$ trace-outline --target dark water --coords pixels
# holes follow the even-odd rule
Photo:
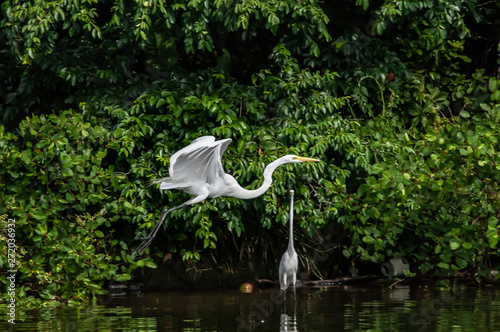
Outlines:
[[[493,331],[500,331],[500,290],[490,289],[461,288],[455,291],[404,287],[389,289],[380,286],[350,287],[335,286],[326,288],[302,288],[297,290],[297,301],[295,305],[292,292],[288,292],[286,308],[279,290],[268,290],[245,294],[236,290],[204,292],[136,293],[112,298],[107,306],[83,307],[69,307],[24,311],[17,310],[18,318],[15,325],[8,323],[5,309],[0,310],[0,331],[201,331],[308,331]]]

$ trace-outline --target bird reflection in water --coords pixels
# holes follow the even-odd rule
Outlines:
[[[296,317],[296,313],[294,310],[294,314],[293,317],[289,316],[285,313],[281,314],[280,321],[280,332],[298,332],[298,329]]]

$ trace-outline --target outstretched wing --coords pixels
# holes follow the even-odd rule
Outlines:
[[[204,136],[195,140],[189,145],[173,154],[170,160],[170,167],[169,169],[170,177],[167,182],[163,182],[160,186],[160,189],[182,188],[198,184],[201,185],[206,183],[210,184],[214,184],[222,180],[225,175],[222,165],[221,160],[222,155],[227,147],[230,143],[232,139],[227,139],[216,141],[214,136]]]

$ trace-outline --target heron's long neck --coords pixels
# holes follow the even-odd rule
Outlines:
[[[293,193],[291,196],[290,212],[289,225],[289,239],[288,250],[294,251],[293,240],[293,214],[294,216],[293,210],[294,206]]]
[[[287,162],[280,158],[267,165],[264,171],[263,175],[264,179],[263,184],[259,188],[252,190],[245,189],[240,187],[237,193],[236,191],[232,196],[237,198],[248,199],[254,198],[262,195],[268,190],[271,185],[273,181],[272,176],[277,167]]]

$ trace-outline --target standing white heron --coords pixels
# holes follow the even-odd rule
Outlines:
[[[152,183],[160,183],[160,189],[179,189],[196,196],[178,206],[163,211],[160,218],[149,235],[143,241],[136,250],[136,252],[143,252],[151,243],[164,221],[168,213],[179,208],[201,202],[207,198],[224,196],[245,199],[255,198],[263,194],[272,184],[272,174],[278,166],[288,163],[315,162],[320,160],[292,155],[286,155],[270,163],[265,169],[263,175],[264,179],[263,183],[258,189],[250,190],[241,187],[237,182],[234,177],[226,173],[222,167],[221,158],[231,139],[215,140],[214,136],[203,136],[195,140],[189,145],[173,154],[170,159],[169,177],[156,180]]]
[[[293,221],[294,195],[294,191],[290,189],[291,200],[290,207],[289,230],[289,238],[288,247],[281,259],[279,267],[279,277],[280,287],[284,294],[284,298],[286,302],[286,291],[291,282],[293,285],[294,299],[296,302],[296,276],[298,268],[298,257],[293,244]]]

